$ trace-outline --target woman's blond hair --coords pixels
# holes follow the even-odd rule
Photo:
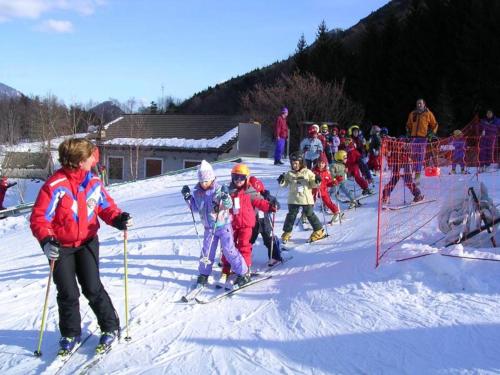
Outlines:
[[[84,161],[88,159],[92,154],[95,147],[91,142],[85,139],[81,138],[75,138],[71,139],[67,139],[60,144],[58,149],[59,157],[59,161],[63,167],[74,169],[79,168],[79,164]]]

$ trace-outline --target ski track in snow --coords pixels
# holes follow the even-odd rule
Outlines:
[[[200,251],[190,212],[179,193],[183,184],[193,186],[196,181],[195,171],[175,176],[166,176],[111,188],[110,193],[122,209],[132,213],[135,224],[128,237],[129,305],[129,323],[131,342],[120,341],[95,367],[89,369],[88,374],[248,374],[492,374],[500,372],[500,358],[497,350],[500,339],[500,282],[497,263],[455,259],[434,255],[405,262],[385,264],[374,270],[377,195],[366,199],[363,208],[346,211],[346,221],[328,227],[329,238],[312,244],[304,243],[311,232],[294,228],[290,252],[295,258],[273,270],[272,278],[213,304],[177,303],[196,278]],[[0,220],[0,231],[3,240],[0,246],[4,261],[0,263],[0,296],[4,302],[0,324],[0,373],[5,374],[50,374],[56,372],[52,363],[57,351],[58,332],[55,288],[52,284],[41,358],[34,358],[32,353],[37,344],[48,273],[47,261],[31,234],[26,216]],[[122,337],[125,333],[123,235],[104,224],[100,234],[101,277],[121,319]],[[276,176],[287,168],[272,166],[269,161],[247,159],[252,173],[262,178],[268,189],[279,198],[283,208],[276,216],[276,234],[280,234],[286,212],[287,191],[277,188]],[[91,359],[99,334],[98,329],[58,373],[79,374]],[[96,329],[95,318],[84,297],[80,299],[84,332]],[[267,252],[260,238],[254,248],[254,268],[265,264]],[[216,171],[220,181],[227,182],[232,164],[216,165]],[[200,236],[203,229],[195,213]],[[322,212],[317,208],[318,217],[323,221]]]

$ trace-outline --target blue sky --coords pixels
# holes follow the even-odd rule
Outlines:
[[[318,25],[324,19],[328,28],[348,28],[389,1],[385,0],[306,0],[302,1],[268,0],[88,0],[0,0],[0,81],[27,94],[44,95],[51,93],[62,99],[67,104],[76,103],[99,102],[112,98],[124,101],[132,97],[148,103],[161,97],[163,84],[165,94],[184,100],[199,91],[254,69],[288,57],[295,49],[299,37],[303,33],[309,45],[313,42]]]

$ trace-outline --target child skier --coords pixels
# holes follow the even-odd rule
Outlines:
[[[354,125],[349,128],[348,133],[353,143],[360,155],[360,157],[358,161],[359,169],[369,185],[374,181],[367,163],[368,162],[366,146],[366,141],[361,130],[358,125]]]
[[[373,191],[368,187],[368,183],[361,175],[359,166],[361,158],[361,155],[356,148],[352,142],[346,138],[346,142],[347,158],[346,165],[349,173],[353,175],[355,182],[359,185],[362,190],[362,195],[368,195],[373,194]]]
[[[322,142],[318,138],[318,133],[317,129],[318,127],[315,123],[309,127],[308,132],[308,138],[303,139],[300,145],[300,149],[304,156],[307,168],[311,169],[315,164],[323,151],[323,147]]]
[[[319,138],[322,141],[324,153],[329,163],[333,161],[332,145],[333,141],[333,136],[330,134],[328,124],[325,123],[321,125]]]
[[[260,232],[264,243],[268,250],[268,257],[269,261],[267,265],[272,266],[281,261],[282,261],[280,241],[276,235],[272,235],[274,230],[273,226],[274,224],[269,213],[257,209],[256,219],[256,223],[253,229],[252,235],[250,242],[253,246]],[[278,210],[280,207],[276,197],[272,196],[269,191],[265,189],[263,182],[259,179],[253,176],[251,176],[248,181],[256,191],[260,193],[263,198],[265,199]]]
[[[457,129],[453,133],[453,138],[452,143],[453,147],[452,158],[452,168],[450,174],[456,174],[456,168],[457,164],[460,165],[462,174],[466,174],[467,172],[465,168],[465,158],[466,142],[461,131]]]
[[[338,221],[340,217],[340,211],[338,206],[334,203],[332,201],[329,194],[328,189],[332,187],[338,183],[333,179],[328,170],[328,162],[325,156],[323,154],[319,160],[317,166],[313,169],[313,173],[321,178],[321,182],[318,188],[313,188],[312,194],[315,200],[318,195],[322,201],[322,204],[329,208],[333,214],[333,215],[330,221],[330,224]]]
[[[284,187],[289,186],[288,205],[288,211],[283,228],[282,241],[286,244],[290,239],[296,217],[301,207],[309,222],[313,228],[313,232],[310,237],[309,241],[313,242],[326,237],[325,231],[316,215],[314,213],[314,200],[312,194],[312,189],[318,186],[321,182],[321,178],[305,167],[303,155],[299,152],[295,152],[290,155],[291,170],[286,173],[281,174],[278,178],[278,183]]]
[[[198,169],[198,183],[195,187],[192,196],[189,186],[186,185],[182,188],[181,193],[192,209],[198,211],[204,227],[204,235],[203,246],[198,269],[199,275],[196,282],[201,285],[205,285],[211,273],[214,260],[219,241],[220,241],[223,255],[225,259],[231,266],[234,272],[238,275],[235,282],[240,286],[248,282],[249,278],[247,274],[248,268],[242,256],[234,245],[229,213],[229,209],[232,208],[232,201],[229,195],[229,190],[227,186],[222,186],[217,183],[215,174],[210,164],[203,160]]]
[[[345,164],[347,161],[347,152],[344,150],[340,150],[335,153],[335,161],[330,168],[330,172],[332,177],[336,182],[334,192],[337,196],[339,190],[343,192],[345,196],[349,199],[349,208],[353,208],[360,205],[358,201],[356,201],[352,194],[346,186],[347,174],[347,168]]]
[[[407,143],[406,140],[398,140],[393,138],[387,141],[387,160],[389,167],[391,170],[391,180],[384,186],[382,196],[382,203],[388,203],[390,195],[392,191],[398,182],[401,175],[400,170],[403,169],[403,181],[414,197],[413,202],[418,202],[424,199],[424,196],[422,195],[420,190],[413,181],[411,169],[411,144]]]
[[[3,205],[4,200],[7,190],[11,187],[15,186],[17,183],[18,182],[8,183],[7,178],[6,176],[3,176],[0,181],[0,210],[4,210],[6,209]]]
[[[68,355],[81,340],[81,319],[79,305],[80,294],[77,282],[81,285],[82,290],[98,320],[102,334],[96,351],[105,349],[111,345],[119,334],[120,325],[118,317],[111,300],[101,282],[99,274],[99,241],[97,235],[99,224],[98,218],[120,230],[125,230],[133,224],[129,214],[120,210],[106,191],[100,179],[89,171],[95,164],[93,153],[94,145],[85,139],[68,139],[61,143],[58,150],[61,168],[52,175],[41,188],[32,211],[30,220],[32,233],[39,242],[50,263],[54,265],[53,278],[57,288],[57,301],[59,312],[59,327],[61,334],[59,355]]]
[[[369,150],[369,154],[368,167],[372,170],[377,172],[380,171],[380,159],[381,137],[380,135],[381,129],[378,125],[373,125],[370,131]]]
[[[233,200],[233,206],[230,211],[232,215],[232,226],[235,245],[244,259],[249,269],[252,264],[252,245],[250,241],[253,230],[256,224],[255,210],[257,209],[265,212],[276,211],[277,207],[272,205],[259,194],[248,181],[250,174],[249,168],[244,164],[236,164],[231,171],[231,182],[229,187],[230,195]],[[225,256],[222,257],[223,268],[222,273],[228,276],[232,266],[225,260]]]

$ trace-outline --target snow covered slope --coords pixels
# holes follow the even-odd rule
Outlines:
[[[491,374],[500,372],[500,288],[500,263],[457,259],[434,255],[406,262],[387,264],[374,270],[376,223],[376,196],[367,199],[363,208],[346,212],[346,219],[342,224],[328,227],[330,238],[311,245],[303,243],[310,233],[294,229],[293,260],[275,270],[271,279],[249,288],[232,297],[210,305],[186,305],[177,302],[191,284],[196,273],[199,250],[190,214],[179,192],[183,184],[194,185],[196,176],[193,171],[182,175],[166,176],[111,188],[111,194],[121,207],[134,215],[135,227],[129,234],[129,294],[131,343],[119,343],[90,373],[103,374],[455,374]],[[36,359],[32,353],[36,349],[48,272],[47,261],[31,234],[27,217],[14,217],[0,220],[0,299],[0,374],[55,374],[56,368],[52,364],[58,345],[57,311],[54,287],[51,291],[47,328],[42,346],[43,356]],[[123,237],[116,229],[104,227],[100,230],[101,250],[101,276],[124,325]],[[272,165],[270,160],[246,159],[252,173],[261,178],[286,208],[287,191],[277,189],[276,177],[287,168]],[[91,358],[98,337],[96,332],[62,369],[61,374],[79,374]],[[82,296],[81,307],[84,332],[95,330],[95,318]],[[254,267],[265,264],[266,251],[260,241],[254,248]],[[232,164],[223,164],[215,167],[220,181],[228,181]],[[277,231],[280,235],[286,209],[281,209],[277,216]]]

